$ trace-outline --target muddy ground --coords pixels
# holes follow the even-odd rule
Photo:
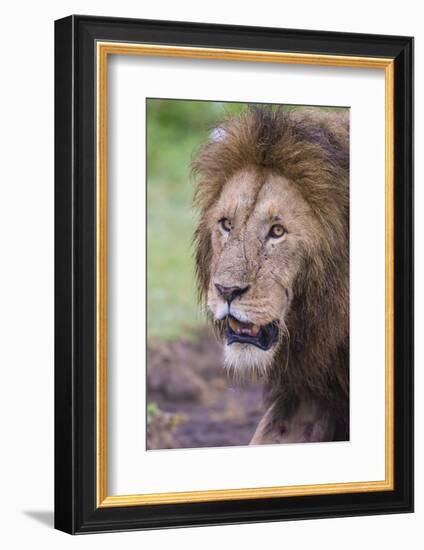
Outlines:
[[[222,349],[208,329],[204,329],[196,334],[190,342],[188,340],[156,344],[149,347],[148,357],[147,401],[148,405],[147,449],[188,448],[247,445],[251,439],[262,414],[262,388],[258,385],[236,384],[229,379],[222,365]]]

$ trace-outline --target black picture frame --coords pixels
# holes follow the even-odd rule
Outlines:
[[[241,523],[407,512],[413,511],[413,39],[409,37],[234,26],[82,16],[73,15],[55,22],[55,528],[72,534],[137,529]],[[96,454],[96,163],[95,43],[99,40],[270,51],[386,58],[394,59],[394,303],[395,317],[394,352],[394,490],[369,492],[137,506],[97,507]]]

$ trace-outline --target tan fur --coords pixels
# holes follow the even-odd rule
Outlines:
[[[225,304],[215,288],[216,283],[227,286],[249,286],[249,290],[231,303],[231,314],[244,321],[262,325],[278,320],[280,335],[279,342],[269,350],[263,351],[248,344],[234,344],[226,350],[227,367],[238,374],[244,371],[250,376],[258,376],[265,380],[267,411],[254,442],[285,441],[280,435],[290,433],[289,441],[347,439],[349,422],[348,390],[349,282],[349,147],[348,118],[346,112],[324,112],[319,109],[309,109],[288,113],[281,109],[249,108],[243,115],[223,121],[214,137],[200,149],[193,165],[197,178],[195,203],[199,210],[199,220],[195,236],[197,273],[200,300],[207,305],[208,316],[223,342]],[[280,239],[270,239],[267,232],[274,223],[282,223],[288,232]],[[231,232],[223,231],[218,221],[223,217],[231,220]],[[301,415],[315,419],[302,421]],[[305,434],[297,427],[306,425]]]

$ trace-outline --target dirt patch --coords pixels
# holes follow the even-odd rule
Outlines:
[[[181,341],[151,345],[148,350],[148,364],[147,397],[148,408],[147,449],[215,447],[241,445],[248,445],[263,413],[262,406],[262,389],[260,385],[236,385],[228,377],[223,367],[221,346],[217,343],[215,337],[206,328],[196,334],[193,341]]]

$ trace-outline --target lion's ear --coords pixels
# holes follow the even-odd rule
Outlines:
[[[211,131],[210,136],[210,141],[215,142],[219,142],[224,140],[227,135],[227,131],[222,127],[218,126]]]

